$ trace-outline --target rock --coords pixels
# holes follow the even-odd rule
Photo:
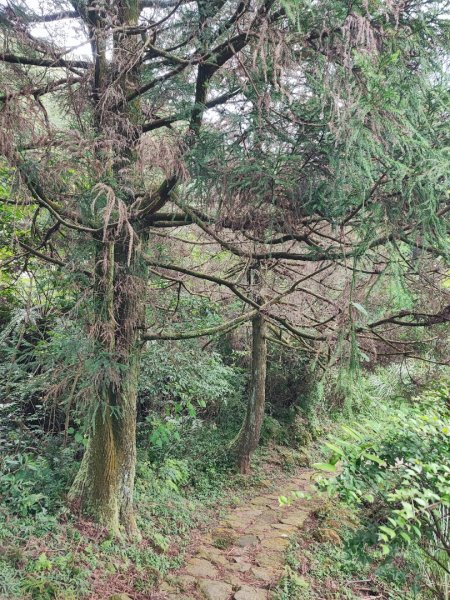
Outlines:
[[[272,502],[269,504],[267,504],[267,506],[270,510],[275,511],[286,511],[286,510],[288,507],[284,505],[280,506],[280,505],[281,504]]]
[[[269,510],[268,511],[264,513],[259,517],[258,522],[260,524],[269,524],[276,523],[278,520],[278,515],[276,515],[273,511]]]
[[[278,523],[271,525],[272,528],[285,533],[291,534],[295,532],[297,528],[295,525],[286,524],[282,523]]]
[[[262,545],[265,548],[278,551],[284,551],[289,545],[289,541],[287,538],[279,537],[274,537],[263,540]]]
[[[255,588],[244,586],[234,595],[234,600],[267,600],[267,591],[259,588]]]
[[[232,565],[231,564],[231,568],[235,571],[242,573],[245,573],[251,570],[252,564],[243,562],[239,562]]]
[[[256,506],[264,506],[270,501],[264,496],[258,496],[260,497],[256,497],[251,500],[251,504],[255,505]]]
[[[261,553],[256,556],[256,562],[258,566],[263,567],[267,567],[276,569],[281,567],[283,563],[281,555],[278,553]]]
[[[227,556],[219,555],[212,555],[210,559],[213,564],[217,566],[227,566],[229,563]]]
[[[231,529],[239,529],[246,526],[248,523],[244,522],[240,519],[233,516],[230,516],[223,521],[223,525],[228,528]]]
[[[207,600],[228,600],[233,591],[232,586],[226,583],[218,581],[206,580],[201,580],[199,586],[201,591]]]
[[[293,525],[301,528],[309,514],[305,512],[297,512],[283,517],[279,519],[281,524]]]
[[[263,524],[261,523],[269,524],[277,522],[277,515],[271,510],[266,510],[258,519],[258,523]]]
[[[233,563],[237,563],[241,564],[247,562],[247,556],[243,555],[234,555],[232,556],[231,557],[231,562]]]
[[[266,523],[262,523],[260,524],[256,524],[252,526],[251,530],[252,534],[258,535],[259,538],[266,537],[270,537],[271,532],[273,535],[273,527],[277,524]],[[283,527],[288,527],[288,525],[283,525]]]
[[[237,510],[236,510],[232,512],[233,518],[236,518],[246,520],[253,520],[260,516],[262,512],[262,510],[255,509],[249,508],[245,508]]]
[[[184,591],[195,584],[197,580],[196,579],[195,577],[188,575],[183,575],[175,578],[175,582],[177,586],[178,587],[182,590]]]
[[[186,567],[186,571],[191,575],[198,577],[209,578],[214,578],[218,576],[218,570],[208,561],[203,559],[193,558],[189,562]]]
[[[227,553],[229,557],[230,556],[240,556],[238,557],[246,556],[250,547],[243,547],[235,546]]]
[[[223,580],[228,583],[232,586],[233,590],[239,590],[242,586],[242,582],[238,575],[236,573],[232,572],[228,572],[224,574]]]
[[[245,547],[255,545],[259,543],[259,540],[257,536],[253,535],[244,535],[236,540],[236,544],[241,547]]]
[[[255,579],[261,581],[265,583],[269,583],[274,582],[278,580],[282,573],[281,569],[277,570],[265,567],[252,567],[251,573]]]
[[[130,596],[124,593],[119,593],[115,594],[112,594],[114,595],[110,596],[109,600],[131,600]]]
[[[211,562],[216,565],[221,564],[227,564],[228,561],[218,549],[213,547],[202,547],[197,551],[196,556],[199,558],[205,559]]]

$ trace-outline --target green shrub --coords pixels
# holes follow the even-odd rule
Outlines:
[[[344,501],[366,507],[366,513],[377,526],[379,546],[382,554],[388,555],[405,548],[414,548],[431,562],[433,574],[440,571],[439,580],[435,585],[448,586],[447,578],[450,568],[450,418],[449,405],[450,389],[449,384],[443,383],[427,391],[411,402],[395,407],[384,404],[378,405],[378,416],[365,419],[357,425],[341,427],[342,436],[332,438],[325,444],[331,452],[328,462],[315,465],[321,470],[338,473],[334,478],[323,479],[319,484],[331,493],[338,493]]]
[[[67,484],[67,479],[76,467],[73,457],[73,448],[63,449],[59,448],[59,456],[41,456],[29,453],[19,453],[15,456],[5,455],[0,461],[0,498],[14,514],[26,516],[40,512],[54,512],[61,507],[61,500]]]
[[[193,416],[200,412],[215,415],[242,394],[244,381],[243,372],[238,368],[225,365],[217,352],[204,352],[196,341],[148,344],[142,359],[139,395],[141,410],[148,412],[152,410],[171,415],[187,414]]]

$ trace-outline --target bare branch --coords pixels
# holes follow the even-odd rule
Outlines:
[[[391,323],[405,327],[427,327],[432,325],[450,322],[450,304],[437,314],[430,314],[407,311],[401,311],[395,314],[370,324],[367,326],[371,329],[378,327],[382,325]],[[405,317],[413,317],[416,321],[407,321],[399,320]]]
[[[42,67],[47,68],[82,68],[87,69],[92,67],[92,63],[82,60],[67,60],[60,58],[49,59],[47,58],[36,58],[23,56],[19,56],[14,54],[1,53],[0,56],[0,60],[7,63],[25,65]]]
[[[215,335],[219,333],[226,333],[236,328],[246,321],[248,321],[258,314],[258,310],[253,310],[227,322],[219,326],[207,328],[195,331],[164,334],[142,334],[141,339],[145,341],[156,340],[174,340],[189,339]]]

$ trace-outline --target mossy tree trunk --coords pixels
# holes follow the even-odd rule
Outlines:
[[[126,411],[118,417],[115,411],[119,404],[99,408],[95,417],[88,445],[79,471],[70,491],[69,498],[71,502],[108,529],[114,535],[119,535],[122,527],[128,535],[135,536],[137,532],[133,509],[133,496],[135,469],[135,405],[133,398],[127,398],[123,394],[120,408]]]
[[[141,235],[127,226],[105,229],[95,241],[97,249],[94,288],[94,322],[92,327],[98,354],[104,358],[102,372],[95,374],[93,406],[91,413],[89,442],[78,474],[69,493],[69,501],[105,526],[115,535],[123,529],[131,536],[138,535],[133,506],[136,454],[136,411],[141,345],[140,332],[144,325],[146,267],[139,261],[138,248],[146,239],[146,235]],[[99,141],[99,161],[105,164],[105,176],[111,197],[105,201],[112,203],[112,214],[124,215],[133,199],[128,192],[135,182],[136,145],[140,134],[139,112],[136,103],[120,102],[131,94],[139,82],[139,67],[128,64],[138,42],[136,36],[125,33],[113,34],[113,58],[108,62],[106,55],[107,40],[111,38],[111,23],[102,23],[102,7],[93,2],[86,12],[93,48],[95,74],[93,80],[93,118]],[[138,25],[139,0],[122,0],[117,3],[116,30]],[[102,144],[105,136],[115,141],[114,145]]]
[[[107,260],[97,264],[107,265],[108,273],[103,273],[97,282],[96,315],[96,336],[101,352],[105,354],[106,371],[98,375],[92,413],[89,442],[80,469],[69,494],[69,500],[116,535],[123,527],[128,535],[134,536],[138,534],[133,509],[133,497],[136,456],[136,408],[141,346],[139,333],[143,325],[145,313],[143,274],[135,260],[127,264],[124,244],[110,243]]]
[[[250,471],[250,462],[252,454],[258,446],[260,438],[265,409],[265,395],[267,360],[267,342],[266,331],[267,325],[263,315],[260,312],[252,321],[252,347],[250,391],[248,399],[245,420],[237,437],[233,444],[232,450],[235,454],[238,466],[242,474],[248,474]]]

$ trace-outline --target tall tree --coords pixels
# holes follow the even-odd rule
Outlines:
[[[34,213],[29,239],[15,238],[19,261],[32,256],[68,273],[76,280],[86,312],[85,325],[95,358],[91,365],[90,441],[70,498],[115,532],[123,526],[131,535],[136,533],[132,502],[134,484],[136,396],[141,346],[146,339],[173,338],[172,332],[152,333],[145,323],[149,268],[184,270],[183,264],[166,264],[158,255],[155,233],[161,228],[193,224],[244,265],[266,260],[274,271],[300,269],[296,277],[266,301],[256,299],[236,281],[190,270],[190,275],[227,287],[251,308],[222,326],[184,335],[208,335],[254,319],[253,391],[261,399],[266,324],[274,324],[309,344],[327,346],[341,328],[342,308],[320,320],[312,314],[300,327],[274,308],[277,301],[309,279],[315,284],[302,292],[328,305],[336,302],[314,286],[327,284],[316,275],[336,264],[352,273],[377,273],[379,253],[399,243],[435,255],[445,254],[448,210],[448,133],[445,127],[448,87],[444,71],[448,27],[442,2],[352,3],[341,0],[310,2],[255,0],[200,2],[164,0],[76,1],[46,6],[38,15],[31,4],[12,2],[1,13],[2,41],[0,67],[5,90],[0,98],[0,149],[13,178],[10,202],[29,205]],[[363,326],[350,319],[346,341],[394,320],[416,324],[447,319],[442,302],[431,314],[412,309],[399,315],[385,314]],[[64,47],[57,35],[60,20],[76,23],[77,33]],[[249,405],[248,422],[261,423],[261,401]],[[70,48],[76,36],[91,49],[87,58]],[[248,447],[250,453],[259,437],[258,426]]]
[[[226,103],[235,96],[240,81],[225,67],[251,42],[262,24],[274,23],[280,16],[272,11],[273,0],[258,3],[240,2],[231,7],[225,2],[205,3],[124,0],[117,2],[57,3],[54,10],[47,6],[37,15],[30,6],[12,3],[2,12],[2,74],[7,82],[1,114],[3,129],[1,151],[15,172],[20,202],[31,203],[50,212],[53,231],[44,233],[28,251],[45,259],[45,252],[40,252],[56,235],[69,235],[75,253],[85,254],[74,269],[90,271],[93,306],[87,325],[99,360],[97,372],[93,373],[92,423],[89,445],[69,497],[116,533],[123,525],[129,534],[136,534],[133,506],[137,377],[139,373],[140,333],[145,327],[146,263],[143,259],[151,226],[177,217],[161,213],[183,176],[182,155],[195,145],[206,109]],[[36,37],[34,25],[57,23],[62,19],[76,20],[92,50],[89,58],[70,57],[70,47],[62,47],[57,40]],[[183,119],[187,123],[175,140],[160,139],[156,145],[145,139],[145,133]],[[58,128],[49,111],[59,111],[62,122]],[[218,97],[209,94],[220,83]],[[17,128],[17,117],[23,119],[22,129]],[[48,256],[51,265],[59,262]]]
[[[267,369],[267,326],[264,316],[260,310],[251,320],[252,335],[251,354],[251,371],[249,395],[244,423],[233,445],[233,450],[236,454],[241,473],[247,475],[250,471],[250,456],[258,447],[265,410],[266,373]],[[257,263],[249,269],[248,275],[254,301],[259,305],[263,305],[264,301],[261,291],[263,284],[262,280],[261,265]]]

